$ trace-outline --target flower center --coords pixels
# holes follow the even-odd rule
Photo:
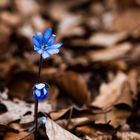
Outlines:
[[[46,45],[42,45],[41,48],[41,49],[45,50],[47,46]]]

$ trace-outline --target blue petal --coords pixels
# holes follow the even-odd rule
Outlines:
[[[42,101],[49,96],[48,95],[47,93],[46,95],[44,95],[37,99],[40,101]]]
[[[37,37],[33,36],[32,39],[35,47],[40,48],[40,44],[36,38]]]
[[[48,51],[43,51],[42,56],[44,59],[49,57],[51,55],[46,52]]]
[[[41,89],[45,87],[45,84],[43,83],[38,83],[40,84],[36,84],[35,86],[37,89]]]
[[[41,95],[41,94],[40,90],[36,89],[34,92],[34,94],[38,97],[42,96]]]
[[[54,49],[50,48],[48,49],[47,50],[48,54],[53,55],[51,54],[55,54],[59,52],[59,49]]]
[[[44,51],[41,49],[40,48],[37,52],[41,55]]]
[[[62,46],[62,43],[60,42],[57,43],[51,46],[53,49],[56,49]]]
[[[43,42],[43,36],[41,32],[36,32],[36,37],[39,43],[42,44]]]
[[[53,34],[48,41],[47,44],[49,46],[53,45],[53,43],[54,43],[56,39],[56,35]]]
[[[35,51],[39,51],[41,49],[39,48],[34,45],[34,49]]]
[[[44,88],[43,89],[43,93],[46,94],[47,94],[48,90]]]
[[[52,34],[52,29],[51,28],[47,28],[44,32],[44,42],[47,43]]]
[[[38,97],[35,93],[33,97],[37,100],[42,101],[49,96],[48,95],[48,94],[43,95],[39,96]]]

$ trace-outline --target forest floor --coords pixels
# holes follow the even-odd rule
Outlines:
[[[33,51],[33,47],[32,36],[38,31],[43,32],[46,27],[52,27],[57,37],[57,41],[61,41],[63,45],[59,54],[53,56],[43,61],[43,66],[41,76],[42,81],[50,84],[49,93],[49,97],[44,101],[39,103],[39,117],[46,116],[47,120],[45,125],[41,124],[39,119],[39,140],[73,140],[140,140],[140,50],[140,0],[122,0],[120,1],[114,0],[49,0],[0,0],[0,140],[34,140],[34,124],[33,126],[34,115],[33,85],[37,82],[38,76],[39,55]]]

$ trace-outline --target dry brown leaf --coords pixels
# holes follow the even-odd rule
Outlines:
[[[68,120],[64,119],[58,120],[55,122],[64,128],[71,131],[72,130],[76,127],[80,125],[88,124],[89,123],[93,121],[91,118],[85,117],[82,117],[78,118],[71,118],[70,120],[66,119]]]
[[[61,37],[66,37],[75,36],[73,35],[77,36],[81,36],[85,33],[84,29],[80,26],[78,25],[80,24],[82,20],[81,17],[74,15],[66,15],[61,21],[59,26],[58,35]],[[67,32],[64,31],[68,30],[67,31]]]
[[[31,18],[31,23],[35,30],[39,30],[43,32],[43,29],[44,31],[46,27],[45,20],[43,20],[41,16],[37,14],[35,15]]]
[[[13,67],[17,65],[17,63],[15,59],[11,58],[8,59],[0,63],[0,66],[1,76],[4,77],[11,71]]]
[[[22,25],[18,30],[18,34],[22,36],[22,39],[24,36],[29,43],[28,44],[31,42],[31,38],[34,33],[33,27],[28,23],[26,23]],[[28,47],[29,47],[29,46],[28,45]]]
[[[127,106],[129,109],[133,109],[133,107],[134,103],[133,105],[132,94],[133,96],[131,89],[130,91],[130,87],[128,83],[129,82],[125,83],[124,84],[121,90],[122,94],[118,99],[115,104],[116,106],[127,105]],[[123,106],[122,107],[123,109]]]
[[[9,6],[9,2],[11,1],[8,0],[0,0],[0,8],[5,8]]]
[[[0,124],[0,135],[2,135],[8,132],[18,133],[18,130],[15,129],[11,127],[4,125]]]
[[[72,72],[66,72],[60,75],[60,76],[56,78],[58,80],[56,80],[60,87],[65,90],[67,94],[71,97],[80,105],[87,104],[89,103],[90,95],[87,85],[87,84],[84,78],[80,75],[76,73]]]
[[[96,129],[92,127],[87,125],[88,126],[80,126],[76,128],[76,133],[80,135],[81,134],[90,136],[94,136],[97,130]]]
[[[106,121],[110,121],[110,125],[111,125],[116,128],[119,126],[122,126],[126,124],[127,120],[127,119],[131,114],[131,112],[127,110],[123,110],[115,109],[114,110],[106,114]]]
[[[88,59],[87,61],[86,57],[82,56],[82,57],[79,56],[74,58],[69,59],[69,63],[68,61],[69,65],[74,66],[78,65],[77,66],[79,65],[86,66],[88,65]]]
[[[119,99],[120,97],[123,93],[122,94],[122,89],[124,86],[124,85],[127,81],[127,77],[124,73],[120,72],[119,72],[114,79],[113,81],[108,84],[103,83],[100,87],[100,93],[96,98],[91,104],[92,106],[96,106],[100,108],[105,108],[111,106],[118,101],[118,97]]]
[[[108,136],[108,138],[110,137],[111,139],[113,132],[114,134],[115,129],[109,124],[95,124],[94,122],[92,123],[91,124],[91,125],[80,126],[76,128],[76,131],[78,134],[87,135],[93,138],[98,140],[98,139],[100,140],[100,138],[98,137],[102,136],[100,137],[105,138],[105,136]]]
[[[140,10],[138,9],[130,9],[122,11],[121,12],[121,13],[117,15],[114,19],[112,23],[112,27],[111,28],[116,31],[124,31],[130,33],[131,33],[138,36],[140,31]]]
[[[55,77],[55,76],[58,72],[60,70],[54,67],[49,67],[47,68],[43,68],[42,71],[42,76],[43,74],[45,78],[45,76],[49,78],[50,76],[50,78]],[[38,67],[36,67],[36,71],[38,71]]]
[[[38,12],[39,8],[39,7],[36,1],[32,0],[28,1],[26,0],[22,0],[18,1],[20,0],[16,0],[14,1],[16,8],[17,10],[18,8],[18,12],[24,16],[30,16]],[[26,5],[26,9],[25,7]]]
[[[34,116],[30,114],[26,115],[20,117],[20,121],[19,124],[23,125],[23,126],[27,124],[29,125],[29,126],[33,124],[34,120]]]
[[[22,126],[17,123],[11,123],[10,126],[11,127],[18,130],[19,132],[20,133],[16,133],[10,132],[6,133],[4,137],[4,140],[24,140],[22,139],[27,140],[33,140],[33,134],[31,131],[30,133],[23,131],[25,130],[21,127]]]
[[[57,106],[57,102],[58,102],[57,98],[58,98],[59,91],[57,87],[53,85],[52,84],[49,88],[49,92],[48,103],[52,105],[52,108],[56,108]]]
[[[102,46],[109,47],[113,47],[114,44],[115,46],[115,44],[123,39],[125,39],[126,35],[125,33],[121,32],[119,33],[97,33],[93,35],[90,37],[88,43],[89,41],[89,44]]]
[[[111,122],[109,124],[113,126],[115,128],[117,128],[119,126],[124,126],[122,125],[126,124],[127,119],[131,114],[131,112],[127,110],[121,110],[114,108],[113,109],[113,110],[104,114],[100,114],[95,117],[97,118],[96,121],[97,125],[99,123],[103,124],[109,122]]]
[[[11,27],[15,26],[13,27],[18,26],[20,24],[21,20],[21,18],[18,14],[14,13],[11,14],[10,12],[2,12],[0,15],[1,22],[2,22],[7,25],[9,26],[13,26]]]
[[[57,120],[58,119],[62,116],[67,112],[69,111],[69,108],[65,109],[62,109],[57,112],[51,112],[51,114],[50,115],[53,120]]]
[[[112,140],[112,136],[105,134],[103,134],[99,132],[100,133],[96,136],[92,136],[88,137],[90,136],[85,136],[85,139],[88,140],[95,140],[93,139],[98,140]]]
[[[117,135],[118,139],[123,140],[140,140],[140,134],[139,133],[131,132],[117,132]]]
[[[47,13],[49,13],[53,19],[57,20],[55,21],[60,21],[64,16],[68,14],[67,9],[67,7],[68,5],[64,3],[64,0],[62,4],[62,2],[60,3],[54,3],[50,5],[46,5],[49,6],[44,8],[45,12],[47,11]],[[57,13],[56,11],[57,8]]]
[[[137,65],[135,66],[139,65],[140,61],[139,59],[140,53],[140,45],[133,47],[132,51],[129,53],[128,54],[125,59],[125,60],[133,66]]]
[[[34,140],[34,137],[33,134],[29,135],[29,133],[26,132],[21,132],[17,134],[10,132],[6,134],[3,140],[22,140],[23,138],[24,140]],[[28,136],[29,135],[29,136]],[[27,136],[27,137],[26,137]]]
[[[46,132],[49,138],[49,140],[61,140],[59,139],[64,140],[79,140],[81,139],[77,137],[71,133],[64,129],[54,122],[48,118],[47,117],[47,121],[45,126],[46,128]]]
[[[110,47],[112,48],[110,49],[95,51],[91,51],[87,53],[87,57],[89,61],[104,61],[102,62],[106,61],[110,61],[116,59],[118,59],[122,57],[132,49],[132,48],[131,44],[127,43],[123,43],[125,44],[118,45],[114,47]]]
[[[25,113],[30,112],[33,117],[34,113],[34,104],[32,103],[33,104],[28,104],[23,101],[19,100],[13,101],[7,100],[1,99],[3,100],[0,100],[2,104],[4,104],[7,108],[8,112],[4,113],[0,115],[0,124],[7,124],[13,121],[21,119],[21,118]],[[48,103],[47,105],[47,102],[42,102],[40,103],[38,108],[39,112],[49,112],[51,111],[51,107]]]
[[[31,72],[27,71],[19,71],[21,72],[10,73],[9,76],[10,74],[8,81],[7,86],[9,90],[9,93],[8,94],[10,98],[17,98],[23,100],[33,100],[32,95],[32,88],[34,85],[35,81],[37,81],[38,76],[35,74]],[[20,63],[22,62],[17,62]],[[22,87],[22,91],[21,89]]]
[[[84,118],[86,117],[91,119],[91,121],[92,121],[94,117],[94,113],[95,115],[98,111],[96,112],[95,110],[95,112],[92,110],[88,108],[84,108],[83,106],[83,108],[79,108],[75,106],[71,106],[65,109],[61,109],[61,110],[51,112],[50,115],[53,120],[64,120],[68,121],[70,119],[75,119],[73,118],[78,119],[82,118],[80,117]]]
[[[137,70],[133,69],[129,72],[128,77],[130,88],[134,96],[138,95],[137,94],[138,88],[138,74]]]

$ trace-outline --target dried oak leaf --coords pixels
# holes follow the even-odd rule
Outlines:
[[[138,91],[138,71],[134,69],[132,69],[128,74],[128,79],[131,91],[132,91],[134,97],[137,95]]]
[[[78,36],[82,36],[86,33],[85,32],[81,25],[80,25],[82,21],[81,17],[77,15],[68,14],[64,16],[61,20],[59,25],[58,36],[61,37],[65,37]],[[67,29],[67,33],[66,31]]]
[[[49,140],[61,140],[59,139],[64,140],[81,140],[81,139],[69,132],[61,127],[50,119],[48,117],[47,120],[45,127],[46,127],[46,132],[49,138]]]
[[[87,57],[89,61],[104,61],[102,62],[106,61],[110,61],[116,59],[118,59],[122,57],[131,50],[132,50],[132,48],[131,44],[127,43],[125,43],[123,44],[117,45],[113,47],[109,48],[111,49],[106,49],[95,51],[91,51],[87,53]]]
[[[19,133],[18,134],[11,132],[9,132],[5,133],[4,138],[4,140],[23,140],[21,139],[28,140],[33,140],[33,135],[32,131],[31,133],[24,131],[25,129],[21,127],[22,126],[17,123],[11,123],[9,126],[13,128],[18,130]]]
[[[22,116],[26,114],[28,112],[32,113],[31,114],[32,117],[34,115],[33,111],[34,113],[34,106],[33,102],[32,104],[25,103],[24,101],[18,100],[14,101],[6,100],[2,99],[1,101],[0,99],[1,104],[4,104],[7,108],[8,111],[4,113],[3,112],[0,116],[0,124],[7,124],[14,121],[21,119],[22,119]],[[39,109],[39,112],[47,112],[47,113],[51,111],[51,106],[46,102],[40,102],[38,109]]]
[[[6,134],[3,140],[23,140],[21,139],[28,140],[34,140],[34,138],[33,134],[28,135],[30,134],[29,133],[22,131],[24,132],[21,132],[17,134],[10,132]]]
[[[60,111],[51,112],[50,115],[53,120],[56,120],[57,123],[64,128],[68,130],[71,130],[75,128],[76,126],[86,124],[93,121],[94,119],[94,114],[96,113],[91,112],[93,111],[87,108],[80,108],[73,106],[70,107],[66,109],[58,110]]]
[[[130,86],[128,83],[127,81],[126,84],[125,82],[121,90],[122,94],[118,99],[115,104],[115,106],[121,108],[121,109],[125,108],[129,109],[133,109],[133,104],[132,95],[133,95],[131,91]]]
[[[0,18],[3,23],[9,26],[15,27],[19,25],[21,22],[21,18],[18,14],[14,13],[11,14],[10,12],[3,12],[0,14]]]
[[[139,65],[140,61],[139,59],[140,53],[140,45],[135,45],[137,46],[133,47],[132,51],[126,55],[125,60],[128,61],[126,62],[130,64],[130,66],[132,66]]]
[[[56,81],[61,88],[71,97],[76,101],[79,105],[88,104],[90,99],[90,93],[88,89],[86,81],[80,74],[73,72],[66,72],[62,74],[60,74],[57,78],[56,76]]]
[[[58,89],[55,85],[51,85],[49,88],[49,92],[48,103],[52,105],[52,108],[56,108],[57,106],[57,101],[58,103],[57,99],[59,94],[59,90]]]
[[[10,72],[13,67],[17,65],[17,63],[15,59],[11,58],[8,59],[4,61],[0,62],[0,69],[1,73],[0,74],[1,77],[4,77]]]
[[[36,1],[32,0],[28,1],[26,0],[22,0],[18,1],[20,0],[15,0],[14,3],[16,8],[20,14],[27,17],[28,16],[30,16],[38,12],[39,11],[39,7]],[[26,5],[26,9],[25,7]]]
[[[113,80],[108,84],[103,83],[100,88],[100,93],[96,98],[91,104],[93,106],[95,106],[101,108],[106,108],[115,104],[120,98],[120,96],[121,96],[125,93],[122,93],[122,89],[124,88],[124,85],[127,81],[128,80],[126,75],[124,73],[120,72],[119,72],[114,79],[115,80]]]
[[[131,111],[124,109],[118,109],[114,107],[113,109],[112,107],[112,110],[105,113],[95,115],[95,121],[98,125],[98,123],[103,124],[105,124],[109,122],[109,124],[115,128],[117,128],[119,126],[124,126],[122,125],[126,124],[127,118],[131,115]]]
[[[82,107],[82,109],[80,106],[80,108],[76,106],[71,106],[65,109],[63,109],[56,111],[51,112],[50,115],[53,120],[68,119],[70,115],[72,117],[70,118],[75,118],[86,117],[90,117],[95,116],[93,115],[97,112],[92,112],[94,111],[90,109],[85,107],[86,108]]]
[[[90,43],[88,44],[95,45],[104,46],[109,47],[113,47],[113,45],[114,45],[118,42],[126,38],[126,34],[122,32],[118,33],[120,32],[116,33],[101,33],[103,32],[99,33],[101,32],[94,34],[90,37],[88,42]]]
[[[32,88],[34,84],[37,79],[38,78],[36,74],[28,71],[21,71],[17,72],[9,74],[10,75],[7,83],[7,86],[9,90],[9,93],[8,94],[10,98],[17,98],[23,100],[33,100],[32,95]]]
[[[9,6],[10,2],[9,0],[1,0],[0,3],[0,8],[7,8]]]
[[[140,134],[139,133],[131,132],[117,132],[117,135],[118,139],[123,140],[139,140],[140,138]]]
[[[15,129],[6,125],[4,125],[0,124],[0,135],[3,135],[7,132],[19,133],[17,132],[19,131]]]
[[[89,125],[82,125],[84,126],[80,126],[76,127],[76,132],[78,135],[82,135],[80,134],[84,135],[93,136],[94,134],[94,137],[97,130]]]
[[[64,119],[58,120],[56,121],[57,123],[58,124],[64,128],[70,131],[72,131],[75,127],[83,125],[88,124],[93,121],[91,118],[85,117],[80,117],[78,118]]]
[[[140,9],[134,8],[136,9],[130,9],[122,11],[115,17],[114,16],[114,20],[113,20],[111,28],[116,31],[121,31],[125,32],[124,31],[129,33],[133,33],[132,34],[137,36],[138,35],[139,37],[140,33],[139,35],[140,31]]]
[[[109,124],[108,123],[104,124],[99,123],[97,124],[93,122],[91,124],[80,126],[76,128],[76,132],[79,134],[82,134],[87,135],[93,137],[98,140],[98,136],[101,135],[112,135],[114,133],[115,129]]]

